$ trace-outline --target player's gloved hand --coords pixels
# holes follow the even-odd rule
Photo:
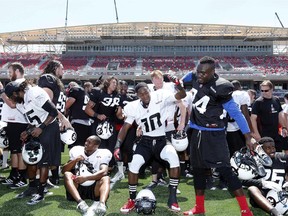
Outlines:
[[[117,161],[121,160],[120,148],[115,148],[114,151],[114,156]]]
[[[175,83],[175,85],[179,85],[180,83],[179,79],[178,78],[178,77],[168,74],[167,77],[171,82]]]
[[[265,189],[270,189],[275,191],[278,192],[282,191],[282,187],[278,184],[274,182],[271,181],[267,181],[263,180],[262,183],[262,187]]]

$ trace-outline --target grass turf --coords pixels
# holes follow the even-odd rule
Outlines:
[[[54,194],[46,196],[44,201],[32,206],[25,204],[30,198],[19,199],[13,198],[27,188],[13,190],[4,185],[0,184],[0,216],[34,216],[38,215],[45,216],[76,216],[82,215],[76,209],[76,202],[67,201],[65,197],[65,189],[63,185],[63,180],[61,179],[60,184],[60,188],[50,190]],[[193,186],[193,179],[181,179],[179,187],[181,194],[177,195],[179,204],[181,208],[181,213],[176,214],[168,210],[167,206],[168,194],[168,189],[160,186],[156,187],[153,191],[157,200],[157,206],[155,214],[160,216],[178,215],[182,215],[182,212],[191,209],[195,202],[195,196]],[[240,214],[239,208],[236,199],[232,197],[228,191],[223,191],[219,190],[211,191],[206,190],[205,199],[206,216],[239,216]],[[107,203],[108,207],[106,215],[111,216],[121,215],[119,210],[127,200],[129,195],[128,193],[127,174],[126,178],[120,182],[116,183],[111,192]],[[144,179],[139,179],[139,184],[137,188],[137,192],[141,190],[143,186],[147,185],[151,181],[150,173],[146,171],[147,177]],[[262,216],[266,214],[261,209],[252,209],[255,216]],[[65,163],[68,159],[68,153],[67,148],[62,155],[62,162]],[[2,175],[8,176],[10,170],[1,171]],[[130,216],[139,215],[133,212],[129,214]],[[92,204],[92,201],[87,200],[88,205]]]

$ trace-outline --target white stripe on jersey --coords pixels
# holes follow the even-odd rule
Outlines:
[[[165,136],[165,121],[169,116],[168,111],[177,100],[172,92],[165,90],[161,89],[150,93],[151,99],[148,108],[144,108],[141,103],[140,99],[131,102],[127,104],[124,108],[124,112],[127,117],[125,121],[131,125],[134,121],[139,125],[140,125],[142,129],[143,135],[154,137],[161,136]]]
[[[31,124],[37,127],[41,125],[46,119],[48,117],[49,113],[41,107],[49,100],[50,102],[50,98],[46,91],[42,89],[42,88],[38,86],[35,86],[31,87],[31,85],[26,91],[24,97],[24,103],[22,104],[18,104],[16,105],[19,110],[25,115],[30,124]]]

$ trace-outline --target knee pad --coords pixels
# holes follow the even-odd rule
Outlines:
[[[179,158],[175,149],[172,145],[166,145],[162,150],[160,154],[160,158],[168,162],[170,166],[170,168],[173,168],[180,167],[180,165]]]
[[[142,158],[144,157],[138,154],[137,154],[133,155],[133,157],[131,163],[129,165],[129,171],[131,171],[133,173],[138,174],[139,172],[139,170],[141,167],[145,162],[144,158]]]

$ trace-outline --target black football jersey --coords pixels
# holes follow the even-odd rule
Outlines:
[[[62,113],[64,113],[65,109],[65,105],[66,99],[65,93],[61,91],[60,87],[58,86],[56,77],[51,74],[45,74],[41,75],[38,81],[38,86],[40,86],[42,88],[50,88],[53,93],[53,97],[52,101],[55,105],[57,109],[58,110]]]
[[[2,98],[0,98],[0,121],[2,117],[2,109],[4,102]]]
[[[192,107],[191,117],[190,118],[191,122],[197,125],[202,127],[215,128],[224,128],[225,124],[222,104],[227,102],[232,99],[233,85],[229,81],[219,77],[216,73],[215,77],[210,81],[204,85],[197,82],[197,78],[196,73],[192,73],[192,78],[191,82],[192,86],[192,91],[195,96]]]
[[[120,105],[122,102],[121,103],[121,98],[119,94],[109,94],[106,92],[100,89],[92,89],[91,93],[90,94],[90,100],[94,102],[95,104],[94,108],[92,109],[97,113],[106,115],[110,122],[115,122],[116,117],[116,113],[117,109]]]
[[[89,96],[86,93],[82,87],[74,87],[69,90],[67,97],[71,97],[75,99],[75,101],[69,109],[70,110],[69,115],[71,120],[74,119],[79,119],[88,120],[89,118],[89,117],[85,112],[85,108],[89,100]]]
[[[272,159],[273,162],[272,167],[265,167],[266,174],[267,175],[263,178],[268,181],[272,181],[282,185],[285,183],[285,175],[288,164],[287,165],[288,155],[285,155],[285,153],[277,152],[275,154],[275,158]]]

